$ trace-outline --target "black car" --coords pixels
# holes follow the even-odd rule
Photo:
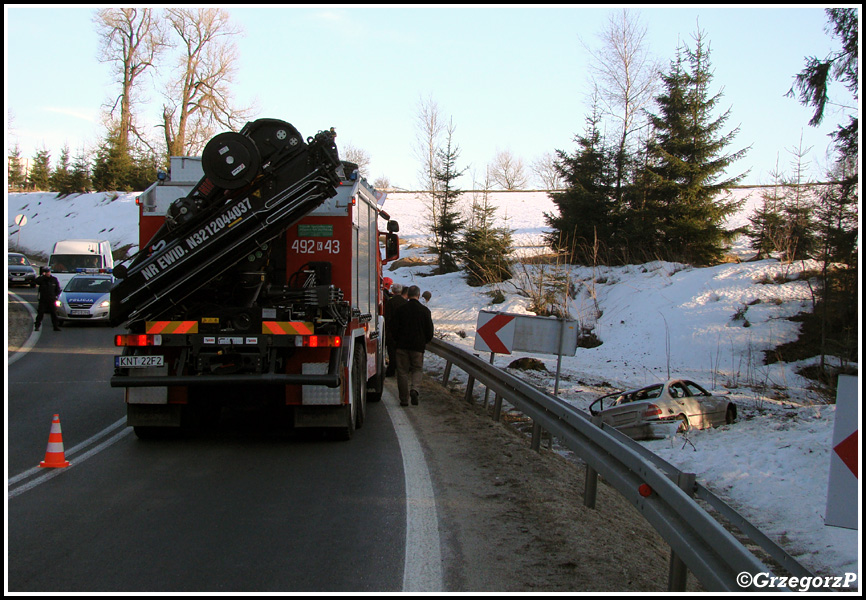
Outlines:
[[[36,284],[37,273],[27,257],[22,254],[16,253],[8,253],[8,284],[10,288],[16,285],[26,285],[34,288]]]

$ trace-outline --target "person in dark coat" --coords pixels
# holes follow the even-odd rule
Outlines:
[[[37,289],[38,304],[34,327],[34,331],[39,331],[44,315],[46,312],[50,315],[54,331],[60,331],[57,311],[56,302],[61,292],[61,288],[58,279],[52,275],[49,267],[42,267],[40,276],[36,278],[35,282]]]
[[[391,289],[392,295],[385,304],[384,308],[385,324],[385,337],[388,360],[388,365],[385,372],[386,377],[393,377],[396,373],[397,362],[396,357],[396,331],[393,316],[396,312],[398,308],[407,302],[407,296],[408,288],[398,283],[394,283]]]
[[[433,339],[434,329],[430,310],[419,301],[420,287],[413,285],[408,288],[408,301],[396,310],[393,319],[397,343],[396,353],[398,389],[401,406],[408,406],[410,398],[413,405],[419,404],[419,390],[423,371],[423,360],[426,344]]]

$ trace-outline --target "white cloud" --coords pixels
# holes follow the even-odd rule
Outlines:
[[[93,123],[98,122],[98,115],[91,110],[85,109],[79,109],[63,107],[45,107],[44,110],[48,112],[59,114],[87,121]]]

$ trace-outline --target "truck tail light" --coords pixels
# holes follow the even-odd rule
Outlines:
[[[128,346],[132,347],[153,346],[161,345],[161,335],[147,334],[119,334],[115,336],[115,346],[121,347]]]
[[[662,414],[662,410],[658,406],[653,404],[649,404],[646,409],[644,415],[645,417],[654,416],[658,416]]]
[[[302,336],[302,346],[310,348],[339,347],[341,346],[341,339],[339,336],[321,335]]]

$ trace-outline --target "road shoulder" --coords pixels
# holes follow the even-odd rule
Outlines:
[[[481,406],[467,404],[460,393],[451,392],[429,379],[425,379],[420,406],[404,407],[421,441],[433,479],[440,524],[446,591],[486,592],[666,591],[670,549],[632,505],[602,481],[599,486],[596,510],[585,508],[582,502],[584,468],[571,460],[550,450],[532,451],[527,437],[509,426],[491,421]],[[698,589],[692,576],[688,588]]]
[[[7,295],[7,306],[8,358],[25,349],[33,331],[33,323],[35,314],[32,308],[27,301],[10,291]]]

